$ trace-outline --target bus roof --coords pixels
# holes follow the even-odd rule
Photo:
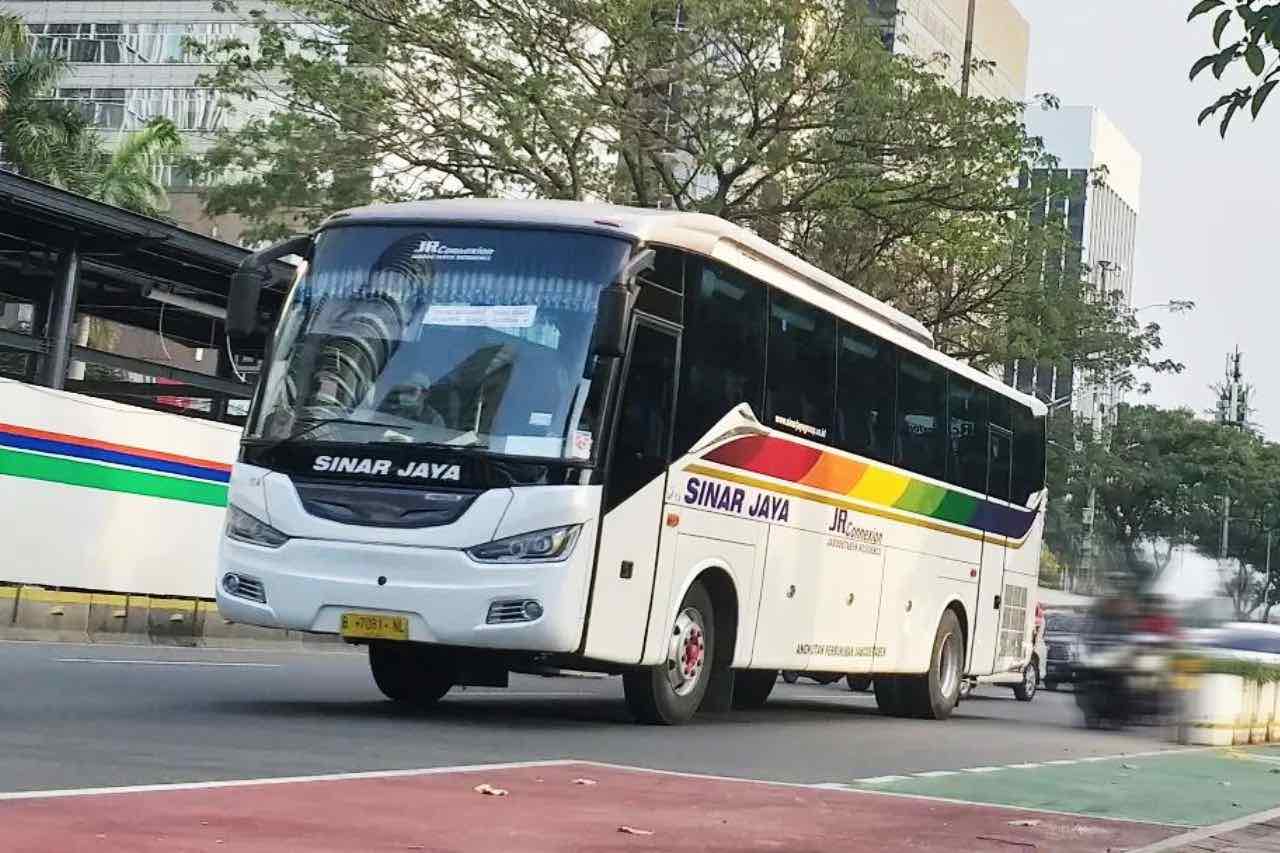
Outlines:
[[[920,321],[823,271],[744,228],[714,215],[566,200],[442,199],[372,205],[339,212],[328,218],[321,227],[361,223],[401,223],[426,220],[472,225],[489,224],[523,224],[613,232],[634,240],[668,245],[711,256],[724,256],[716,247],[729,248],[729,255],[746,256],[800,280],[886,328],[893,342],[932,360],[944,363],[949,369],[981,385],[1022,402],[1041,416],[1047,411],[1043,403],[1008,386],[994,378],[936,350],[931,333]]]

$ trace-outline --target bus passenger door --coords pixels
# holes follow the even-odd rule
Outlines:
[[[995,661],[998,648],[1005,565],[1007,553],[1004,538],[997,533],[984,532],[977,596],[977,603],[968,672],[974,675],[985,675],[995,671]],[[1012,472],[1011,458],[1012,448],[1012,432],[991,423],[988,444],[988,499],[1007,501],[1010,495]]]
[[[633,324],[622,393],[618,406],[603,492],[603,517],[590,600],[588,604],[585,655],[602,660],[627,663],[640,662],[652,599],[669,461],[678,366],[679,330],[674,326],[638,313]]]

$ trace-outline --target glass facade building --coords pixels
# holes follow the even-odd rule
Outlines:
[[[1142,160],[1136,149],[1102,111],[1090,106],[1069,106],[1053,111],[1030,109],[1025,117],[1029,133],[1043,139],[1047,151],[1059,159],[1057,169],[1037,171],[1030,176],[1030,187],[1044,202],[1032,215],[1033,221],[1065,223],[1069,243],[1064,246],[1048,242],[1031,261],[1030,270],[1047,289],[1081,281],[1097,293],[1118,293],[1124,305],[1131,305],[1139,213]],[[1079,376],[1072,365],[1021,361],[1006,367],[1005,381],[1048,402],[1060,401],[1085,418],[1092,419],[1100,406],[1109,418],[1116,402],[1114,390],[1095,377]],[[1072,188],[1066,197],[1051,197],[1050,187],[1065,182]]]

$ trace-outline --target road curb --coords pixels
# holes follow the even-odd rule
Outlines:
[[[60,589],[0,582],[0,641],[68,642],[110,645],[143,645],[217,648],[248,645],[295,650],[311,649],[333,651],[343,646],[337,638],[232,623],[222,617],[212,599]]]

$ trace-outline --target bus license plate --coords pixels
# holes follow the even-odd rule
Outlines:
[[[340,633],[344,638],[379,639],[405,641],[409,640],[408,617],[378,614],[356,613],[344,613],[341,617]]]

